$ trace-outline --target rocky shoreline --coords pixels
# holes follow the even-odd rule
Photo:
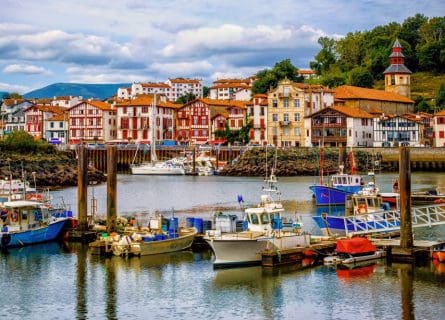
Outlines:
[[[314,148],[304,148],[278,149],[277,153],[273,150],[268,150],[267,155],[263,149],[254,148],[245,152],[233,163],[226,166],[220,173],[220,175],[229,176],[266,176],[266,167],[270,174],[270,170],[274,165],[276,176],[282,176],[316,175],[319,174],[320,160],[318,149]],[[339,168],[340,158],[344,159],[345,167],[345,172],[350,170],[350,165],[347,159],[347,155],[344,149],[332,148],[333,149],[326,148],[323,154],[323,168],[325,174],[337,172]],[[371,170],[375,163],[376,158],[364,151],[354,152],[356,163],[356,169],[359,171]]]
[[[45,188],[54,189],[64,187],[77,186],[77,161],[71,152],[58,152],[51,154],[37,153],[23,154],[12,152],[7,152],[3,151],[0,156],[0,179],[9,179],[10,175],[15,179],[22,179],[24,174],[26,180],[33,186],[35,185],[39,188]],[[89,168],[88,173],[88,181],[92,184],[101,183],[106,181],[106,176],[101,172],[93,168]]]

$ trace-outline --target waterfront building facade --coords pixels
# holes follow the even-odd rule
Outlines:
[[[47,121],[54,116],[63,113],[62,108],[56,106],[40,105],[33,105],[24,110],[25,122],[25,131],[31,135],[36,138],[45,139],[46,137],[46,132],[45,132]]]
[[[433,117],[433,146],[438,147],[445,147],[445,110],[444,110],[437,112]]]
[[[370,147],[373,143],[373,116],[366,112],[356,108],[352,108],[341,106],[334,106],[325,108],[306,117],[305,120],[305,141],[304,145],[308,147],[317,146],[340,147]]]
[[[409,116],[403,115],[400,116],[396,115],[380,115],[382,116],[375,117],[373,123],[374,140],[373,147],[389,147],[408,146],[417,147],[422,145],[423,139],[423,123],[421,119],[413,119]]]
[[[177,110],[176,133],[177,139],[183,143],[192,144],[202,144],[210,140],[215,140],[215,131],[219,130],[221,123],[228,123],[230,130],[239,130],[244,125],[245,109],[245,102],[241,101],[220,100],[216,100],[205,98],[200,98],[185,104]]]
[[[102,101],[92,100],[84,101],[68,109],[69,113],[69,144],[78,144],[84,142],[94,143],[97,142],[104,142],[116,139],[116,110],[109,104]]]
[[[54,143],[68,144],[68,113],[67,109],[62,111],[64,112],[56,114],[51,117],[49,117],[45,123],[45,139]]]
[[[2,115],[2,128],[1,132],[2,136],[11,133],[15,131],[25,131],[25,114],[24,109],[18,109],[13,112],[5,115]]]
[[[246,108],[247,118],[252,124],[252,128],[249,133],[250,137],[251,143],[257,143],[261,145],[267,144],[267,120],[268,100],[268,96],[265,94],[256,94],[251,101],[246,103]]]
[[[140,95],[133,99],[122,101],[116,104],[117,124],[117,140],[130,140],[135,142],[146,143],[150,141],[160,141],[167,139],[174,139],[175,131],[175,111],[181,106],[168,101],[165,95],[160,96],[156,95],[156,102],[154,107],[154,95],[149,94],[147,95]],[[154,130],[151,129],[154,122]],[[152,136],[154,132],[154,140]]]
[[[277,87],[268,93],[267,131],[267,141],[279,147],[305,146],[305,124],[304,117],[314,113],[320,110],[333,105],[334,100],[333,91],[326,87],[319,85],[311,85],[299,83],[295,83],[287,79],[280,81]]]

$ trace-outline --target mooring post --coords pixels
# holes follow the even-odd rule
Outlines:
[[[194,146],[193,149],[192,158],[193,174],[196,174],[196,146]]]
[[[400,201],[400,234],[401,238],[400,243],[401,249],[406,252],[407,255],[412,254],[413,244],[412,224],[411,213],[411,180],[410,157],[410,149],[407,147],[400,147],[399,166],[399,179]]]
[[[87,214],[87,204],[88,180],[87,176],[88,170],[88,151],[84,145],[79,145],[77,150],[78,152],[78,231],[87,231],[88,227]]]
[[[116,198],[117,176],[117,163],[116,161],[117,147],[113,145],[108,145],[107,148],[107,230],[110,232],[115,231],[116,223],[117,211]]]

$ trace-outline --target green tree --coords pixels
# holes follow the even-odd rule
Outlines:
[[[177,103],[184,104],[196,99],[196,95],[192,93],[189,92],[179,97],[175,102]]]
[[[203,97],[208,97],[210,93],[210,88],[206,86],[203,86]]]
[[[414,108],[414,112],[427,112],[429,113],[433,111],[432,108],[431,104],[423,97],[422,96],[418,96],[414,98],[415,103]]]
[[[337,65],[332,65],[330,69],[322,75],[321,79],[321,83],[326,86],[333,88],[343,85],[346,83],[346,77],[345,75],[340,69]]]
[[[374,83],[374,79],[371,73],[371,72],[364,68],[359,67],[355,67],[357,68],[352,69],[349,76],[349,83],[353,86],[363,87],[368,88],[372,88]]]
[[[10,94],[9,92],[9,98],[12,99],[21,99],[23,98],[22,95],[18,94],[20,93],[15,92],[11,92]]]
[[[297,73],[298,69],[291,63],[290,59],[286,59],[276,63],[272,69],[266,69],[259,71],[256,75],[256,79],[252,87],[252,94],[265,93],[271,88],[275,88],[280,80],[287,78],[292,81],[297,81],[298,79]]]
[[[339,57],[338,63],[343,71],[347,71],[352,69],[358,66],[362,66],[366,52],[366,47],[364,41],[365,38],[363,32],[357,32],[353,33],[348,33],[347,36],[337,41],[335,48],[340,58]]]
[[[315,57],[315,61],[310,61],[310,67],[319,75],[323,74],[329,70],[331,65],[336,63],[337,61],[335,49],[335,40],[331,38],[325,37],[319,37],[318,42],[322,48],[319,53]]]
[[[437,73],[445,72],[445,17],[436,17],[431,19],[419,28],[419,33],[420,37],[419,42],[416,48],[419,61],[419,67],[421,70],[430,71]]]
[[[437,110],[441,110],[445,109],[445,83],[443,82],[442,82],[439,87],[437,93],[435,101],[435,105],[437,109]]]

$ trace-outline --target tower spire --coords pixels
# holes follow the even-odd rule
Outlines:
[[[402,52],[402,46],[397,38],[394,43],[392,48],[392,52],[389,57],[390,59],[390,66],[384,71],[385,79],[385,91],[397,93],[404,96],[410,98],[410,74],[412,73],[404,64],[405,57]]]

